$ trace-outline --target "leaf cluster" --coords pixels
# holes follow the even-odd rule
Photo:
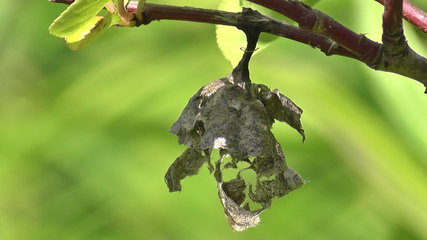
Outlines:
[[[69,48],[76,51],[81,49],[88,45],[98,38],[106,29],[112,26],[133,26],[131,20],[121,8],[123,5],[123,0],[114,0],[114,2],[110,0],[76,0],[52,23],[49,29],[51,34],[65,39]],[[104,7],[109,11],[102,16],[97,16]]]

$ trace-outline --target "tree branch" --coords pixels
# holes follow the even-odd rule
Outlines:
[[[403,15],[403,0],[385,0],[384,7],[383,22],[383,26],[384,34],[390,36],[403,35],[403,25],[402,21]]]
[[[242,12],[235,13],[217,10],[204,9],[188,7],[182,7],[156,4],[146,3],[143,10],[143,21],[136,24],[136,26],[145,25],[157,20],[175,20],[199,22],[234,26],[240,29],[238,25],[239,22],[242,18]],[[291,39],[311,46],[319,49],[327,55],[338,55],[357,59],[355,55],[351,52],[335,43],[335,42],[323,36],[316,34],[307,32],[285,22],[274,19],[263,15],[256,11],[255,11],[251,18],[245,18],[246,24],[255,24],[259,25],[260,31]],[[128,11],[132,13],[136,11],[137,2],[131,1],[127,6]]]
[[[382,39],[384,48],[384,52],[385,56],[393,61],[403,57],[408,51],[408,45],[407,45],[403,30],[403,24],[402,20],[403,16],[403,0],[385,0],[384,6],[383,21],[383,32]]]
[[[397,73],[413,78],[421,82],[427,87],[427,59],[421,56],[411,49],[407,43],[404,35],[403,26],[403,0],[384,0],[383,27],[383,34],[382,38],[383,44],[383,51],[379,70],[382,70]]]
[[[263,15],[256,11],[252,11],[253,15],[243,17],[241,12],[235,13],[217,10],[163,5],[146,3],[143,8],[142,15],[135,18],[136,26],[145,25],[157,20],[178,20],[234,26],[242,30],[242,24],[255,26],[259,31],[276,35],[287,38],[318,48],[327,55],[338,55],[353,58],[363,62],[373,69],[392,72],[415,79],[427,86],[427,59],[419,55],[407,45],[402,28],[402,0],[385,0],[383,45],[368,38],[362,34],[357,34],[339,23],[327,15],[317,10],[311,8],[298,1],[276,0],[248,0],[278,12],[292,19],[298,23],[300,28],[296,27],[284,22]],[[128,12],[135,14],[137,10],[137,1],[129,1],[126,7]],[[68,4],[71,0],[50,0]]]
[[[403,18],[422,31],[427,34],[427,13],[420,9],[408,0],[403,0]],[[376,1],[384,5],[384,0],[374,0]]]
[[[308,32],[319,34],[333,40],[356,55],[358,59],[374,69],[379,64],[378,59],[378,55],[381,46],[380,44],[369,39],[363,35],[360,35],[352,31],[325,14],[298,1],[274,0],[264,1],[266,0],[249,0],[249,1],[260,5],[275,11],[293,20],[298,23],[300,28]]]
[[[311,8],[298,1],[276,0],[271,0],[267,1],[261,0],[247,0],[273,10],[286,16],[297,22],[302,29],[320,34],[329,38],[336,42],[356,55],[358,59],[374,69],[398,74],[409,77],[422,83],[427,87],[427,59],[413,51],[407,44],[403,35],[402,20],[402,0],[385,0],[386,6],[383,23],[385,24],[383,38],[384,46],[369,39],[363,35],[358,35],[337,22],[327,15],[317,10]],[[397,36],[397,32],[400,32]]]
[[[67,5],[69,5],[73,3],[75,1],[73,0],[49,0],[50,2],[59,3],[63,3]]]

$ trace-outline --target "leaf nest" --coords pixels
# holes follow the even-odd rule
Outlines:
[[[302,111],[298,106],[276,89],[272,91],[265,85],[251,83],[240,78],[241,74],[233,73],[224,78],[215,80],[200,89],[189,101],[178,120],[173,125],[168,131],[178,136],[179,143],[189,146],[174,162],[169,168],[165,176],[165,180],[170,192],[180,191],[182,190],[180,181],[186,177],[197,174],[203,164],[207,162],[210,173],[214,172],[220,199],[230,226],[237,231],[242,231],[250,227],[256,226],[260,220],[259,215],[264,209],[269,208],[274,197],[282,197],[290,192],[303,186],[306,182],[292,169],[288,167],[280,145],[270,130],[275,120],[286,122],[300,133],[304,139],[304,131],[301,126],[300,119]],[[229,168],[237,168],[238,162],[245,162],[249,164],[248,168],[242,170],[253,170],[256,174],[256,182],[255,191],[249,183],[248,195],[250,200],[261,205],[261,209],[251,210],[248,203],[244,204],[246,197],[246,182],[240,175],[241,170],[234,179],[224,182],[222,178],[222,170]],[[210,160],[213,149],[219,149],[220,158],[213,166]],[[224,162],[225,157],[230,157],[230,161]]]

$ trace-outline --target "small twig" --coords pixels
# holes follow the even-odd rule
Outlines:
[[[384,0],[383,27],[383,33],[382,37],[383,45],[383,54],[381,60],[381,70],[398,73],[404,72],[406,76],[416,79],[423,83],[427,88],[427,59],[414,51],[407,44],[403,29],[403,0]]]
[[[391,36],[394,36],[403,34],[403,21],[402,23],[403,15],[403,0],[385,0],[384,5],[383,22],[383,26],[384,34]]]
[[[403,0],[403,18],[422,31],[427,34],[427,13],[420,9],[408,0]],[[384,0],[374,0],[376,1],[384,5]]]
[[[390,61],[398,60],[403,57],[408,51],[408,47],[403,31],[403,21],[402,23],[403,15],[403,0],[385,0],[384,6],[383,21],[383,34],[382,38],[384,49],[384,53]]]

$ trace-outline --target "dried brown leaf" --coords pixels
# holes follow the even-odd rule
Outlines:
[[[187,148],[173,163],[169,168],[165,176],[165,181],[168,187],[170,192],[181,191],[181,186],[180,181],[188,176],[196,175],[201,167],[204,163],[210,161],[210,156],[205,155],[193,148]]]
[[[257,226],[260,221],[259,216],[264,209],[261,209],[253,211],[248,210],[243,207],[243,208],[227,195],[223,188],[223,182],[218,182],[217,184],[219,197],[223,206],[226,217],[231,228],[236,231],[243,231],[251,227]]]

